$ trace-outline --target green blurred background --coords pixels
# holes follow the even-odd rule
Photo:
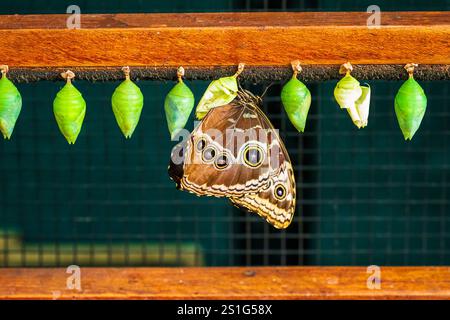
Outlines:
[[[87,102],[87,113],[81,134],[74,146],[69,146],[58,130],[52,111],[52,101],[63,82],[42,82],[17,85],[23,96],[23,108],[11,141],[0,141],[0,266],[65,266],[69,264],[90,265],[230,265],[446,265],[450,264],[449,145],[449,82],[422,83],[428,97],[428,109],[421,127],[412,142],[404,142],[394,114],[393,101],[401,82],[369,81],[373,91],[369,127],[358,131],[346,113],[339,109],[331,95],[336,81],[307,84],[314,96],[305,134],[298,134],[285,116],[279,98],[281,84],[277,83],[269,89],[263,108],[283,137],[296,169],[299,206],[293,224],[285,231],[276,230],[257,217],[237,210],[222,199],[200,198],[176,190],[166,171],[172,145],[168,134],[163,111],[163,101],[173,82],[137,81],[146,99],[141,120],[131,140],[126,141],[117,128],[109,100],[117,83],[93,83],[75,81]],[[82,13],[151,12],[292,11],[364,11],[373,1],[134,1],[36,1],[18,1],[0,7],[0,14],[64,13],[69,4],[79,4]],[[381,10],[449,10],[450,1],[378,1]],[[188,82],[198,101],[208,82]],[[260,94],[268,84],[254,85],[248,82],[245,87]]]

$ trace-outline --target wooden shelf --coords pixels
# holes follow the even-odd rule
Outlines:
[[[81,291],[66,289],[67,274],[65,268],[8,268],[0,270],[0,299],[450,299],[450,267],[381,267],[381,289],[367,289],[368,274],[366,267],[258,267],[252,268],[233,267],[229,268],[81,268]]]
[[[25,81],[56,79],[59,74],[53,69],[71,67],[84,74],[80,77],[92,80],[109,80],[119,78],[121,74],[117,67],[128,65],[139,71],[136,75],[142,78],[162,79],[175,78],[175,68],[180,65],[195,69],[193,75],[187,72],[188,78],[209,79],[216,68],[228,68],[226,74],[240,62],[246,63],[250,71],[241,75],[255,81],[264,76],[255,74],[261,67],[268,78],[277,79],[289,75],[289,61],[299,59],[306,66],[304,76],[309,80],[338,77],[336,67],[348,60],[357,65],[362,65],[360,78],[378,78],[395,79],[406,77],[402,65],[413,62],[423,65],[423,72],[430,74],[421,78],[430,80],[450,79],[450,12],[381,12],[381,29],[368,29],[366,21],[370,14],[363,12],[266,12],[262,13],[203,13],[181,14],[102,14],[81,16],[81,30],[70,30],[66,28],[67,15],[0,15],[0,35],[2,42],[0,53],[0,63],[10,65],[13,78]],[[371,65],[385,65],[375,69]]]

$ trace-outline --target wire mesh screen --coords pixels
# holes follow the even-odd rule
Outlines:
[[[370,264],[411,265],[445,265],[450,263],[449,184],[449,120],[449,82],[422,83],[428,97],[428,108],[420,129],[411,142],[404,142],[394,113],[393,99],[401,83],[395,82],[369,81],[372,88],[371,110],[368,128],[357,130],[345,111],[340,110],[333,98],[334,81],[309,84],[313,99],[305,133],[299,134],[286,117],[279,98],[281,83],[272,86],[264,100],[264,110],[283,138],[294,165],[297,183],[298,204],[294,221],[287,230],[276,230],[258,217],[238,210],[222,199],[197,197],[176,190],[166,171],[172,145],[167,131],[163,107],[164,97],[174,83],[142,81],[137,82],[145,97],[145,105],[140,122],[131,140],[125,140],[115,122],[110,103],[111,94],[118,83],[91,83],[75,81],[87,102],[87,113],[82,131],[75,145],[69,146],[60,134],[52,113],[51,102],[63,83],[42,82],[18,85],[23,97],[23,109],[11,141],[0,142],[0,266],[66,266],[70,264],[109,266],[147,265],[184,266],[287,265],[366,265]],[[323,10],[357,9],[356,3],[348,2],[346,7],[338,7],[330,1],[292,2],[215,1],[198,7],[208,11],[241,9],[254,10],[318,9]],[[209,83],[189,82],[198,100]],[[190,11],[183,7],[172,6],[165,9],[150,7],[142,11]],[[258,95],[266,85],[243,84]],[[46,12],[54,10],[37,6],[35,11]],[[405,2],[404,10],[414,3]],[[95,13],[102,8],[91,8]]]

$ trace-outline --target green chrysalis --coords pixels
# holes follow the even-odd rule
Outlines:
[[[195,100],[194,95],[187,85],[183,82],[182,78],[185,72],[183,67],[179,67],[177,71],[178,83],[170,90],[165,99],[164,105],[165,111],[168,127],[172,140],[174,139],[179,131],[184,128],[188,120],[194,106]]]
[[[206,115],[210,109],[227,104],[236,98],[238,90],[237,77],[243,70],[245,65],[241,62],[238,67],[238,71],[232,76],[228,77],[223,77],[217,80],[212,81],[206,90],[198,104],[196,110],[196,118],[201,119]]]
[[[425,113],[427,105],[427,98],[422,88],[415,80],[413,76],[414,67],[417,67],[417,64],[407,64],[405,67],[409,75],[409,79],[402,84],[395,98],[395,111],[399,125],[405,140],[411,140],[414,135],[420,126],[420,125]]]
[[[74,144],[80,132],[86,111],[86,104],[81,94],[70,81],[76,76],[72,71],[68,70],[60,75],[67,80],[67,81],[63,88],[57,93],[53,103],[53,110],[58,125],[61,132],[67,140],[69,144]]]
[[[307,117],[308,113],[311,103],[311,95],[308,89],[301,81],[297,79],[297,75],[301,70],[300,62],[297,60],[292,62],[292,66],[294,73],[291,79],[283,86],[281,94],[281,100],[288,116],[291,122],[299,132],[304,132]]]
[[[20,94],[18,90],[14,84],[8,79],[6,75],[8,71],[8,66],[4,65],[0,67],[2,76],[0,80],[0,129],[5,139],[10,139],[16,122],[18,118],[21,111],[22,103],[22,99]]]
[[[125,79],[115,90],[111,98],[112,108],[114,114],[118,125],[126,138],[130,138],[132,135],[139,121],[144,102],[143,94],[138,86],[134,82],[130,80],[130,67],[123,67],[122,70],[125,75]]]
[[[352,65],[348,62],[341,66],[339,73],[345,75],[337,84],[334,90],[334,96],[341,109],[346,109],[355,125],[359,128],[366,126],[368,121],[370,100],[370,86],[361,86],[358,80],[355,79],[350,73],[353,69]]]

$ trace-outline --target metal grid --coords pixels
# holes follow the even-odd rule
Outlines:
[[[116,265],[366,265],[370,264],[409,265],[450,264],[449,183],[449,82],[423,83],[428,99],[428,108],[423,124],[412,142],[404,142],[394,114],[393,99],[400,82],[370,82],[373,90],[369,126],[361,130],[355,129],[346,113],[339,109],[332,97],[334,82],[307,84],[314,96],[305,134],[297,133],[286,117],[279,100],[281,83],[271,87],[264,102],[264,110],[281,133],[295,166],[297,178],[298,206],[294,222],[286,231],[275,230],[258,217],[238,211],[223,199],[199,198],[176,190],[166,171],[171,147],[162,108],[165,95],[173,83],[138,82],[145,96],[145,105],[140,124],[131,140],[125,141],[116,125],[110,106],[110,97],[117,83],[88,83],[77,81],[76,85],[84,95],[88,105],[86,120],[76,145],[68,146],[59,132],[52,114],[51,101],[62,84],[45,82],[19,85],[24,101],[24,107],[11,141],[0,142],[0,266],[66,266],[70,264],[111,266]],[[204,10],[292,10],[296,8],[314,10],[360,10],[356,3],[348,2],[345,7],[322,1],[307,2],[225,1],[198,7]],[[208,84],[203,82],[189,83],[198,99]],[[415,1],[394,9],[421,8],[422,1]],[[159,11],[199,11],[174,6]],[[128,11],[119,6],[111,10],[101,10],[93,6],[90,11]],[[259,94],[265,86],[244,85]],[[35,7],[40,12],[53,11]]]

